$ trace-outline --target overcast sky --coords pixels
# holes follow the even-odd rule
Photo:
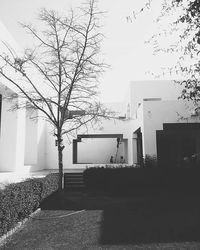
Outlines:
[[[166,54],[165,58],[152,56],[152,50],[151,46],[144,43],[156,30],[156,24],[153,22],[155,18],[160,12],[160,0],[154,0],[152,7],[132,22],[127,22],[127,16],[131,14],[133,10],[137,12],[141,9],[145,0],[138,1],[130,0],[117,0],[113,1],[109,0],[99,0],[99,5],[101,9],[107,11],[107,16],[104,21],[105,26],[104,29],[105,38],[102,49],[105,56],[104,57],[106,62],[111,65],[111,69],[102,77],[100,89],[102,93],[102,97],[104,101],[121,101],[125,94],[128,85],[131,80],[145,79],[149,79],[150,75],[145,72],[158,72],[161,67],[165,66],[166,62],[171,61]],[[15,0],[0,0],[0,19],[6,26],[9,31],[20,45],[24,47],[30,44],[29,38],[19,26],[18,22],[29,22],[36,23],[36,17],[39,9],[43,7],[57,10],[63,12],[72,6],[76,6],[84,1],[78,0]]]

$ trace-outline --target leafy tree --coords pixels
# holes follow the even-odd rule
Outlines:
[[[156,22],[158,29],[157,33],[152,35],[148,42],[151,43],[154,50],[154,54],[165,53],[171,53],[176,55],[176,62],[173,62],[171,67],[163,69],[163,73],[177,75],[181,81],[177,81],[183,88],[181,98],[194,101],[197,106],[200,99],[200,84],[199,80],[200,68],[199,58],[200,46],[200,0],[162,0],[162,9],[160,15],[157,17]],[[147,0],[140,10],[131,14],[128,20],[132,21],[140,15],[145,15],[145,11],[151,11],[155,0]],[[166,46],[165,39],[171,39],[171,43]]]
[[[158,19],[158,22],[163,19],[170,15],[176,17],[172,19],[171,27],[168,32],[172,34],[176,33],[178,35],[175,43],[173,43],[166,49],[162,50],[166,52],[174,52],[179,53],[179,55],[175,69],[176,72],[180,72],[184,80],[179,82],[183,87],[181,98],[189,100],[193,100],[197,106],[200,99],[200,81],[199,83],[200,75],[200,65],[199,61],[200,43],[200,0],[191,0],[187,1],[183,0],[174,0],[168,1],[164,0],[163,7],[161,15]]]
[[[100,20],[102,12],[98,10],[96,0],[87,0],[89,1],[80,7],[70,11],[65,16],[59,15],[56,11],[43,9],[39,13],[40,26],[36,29],[30,24],[22,24],[22,27],[34,38],[34,46],[30,49],[26,49],[24,53],[18,53],[5,44],[7,48],[7,52],[0,55],[1,60],[0,71],[0,75],[5,79],[12,83],[18,90],[18,96],[21,100],[15,108],[27,108],[39,111],[45,120],[52,124],[54,128],[58,153],[59,181],[59,188],[63,189],[63,135],[69,136],[77,132],[78,128],[87,126],[88,122],[92,124],[97,122],[102,118],[108,118],[110,112],[100,104],[97,99],[98,89],[98,78],[104,70],[106,66],[101,60],[100,53],[100,47],[103,36],[100,30]]]

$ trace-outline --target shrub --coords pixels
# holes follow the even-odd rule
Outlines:
[[[158,164],[157,159],[156,155],[146,155],[144,161],[144,167],[157,167],[157,162]]]
[[[43,178],[29,179],[25,181],[18,183],[11,184],[6,187],[2,190],[0,190],[0,237],[7,232],[15,226],[17,222],[18,222],[29,216],[30,214],[38,208],[42,200],[58,189],[58,174],[50,174]]]
[[[56,191],[58,188],[58,178],[59,178],[58,174],[50,174],[48,175],[44,178],[30,179],[33,180],[35,182],[39,182],[42,188],[41,193],[41,201],[47,197],[52,193]]]
[[[87,190],[91,192],[109,193],[124,194],[142,190],[150,190],[161,191],[166,190],[176,192],[176,191],[187,192],[198,192],[200,189],[200,184],[199,180],[200,172],[200,167],[192,168],[165,168],[159,167],[135,168],[125,167],[123,168],[89,168],[84,171],[84,179]]]

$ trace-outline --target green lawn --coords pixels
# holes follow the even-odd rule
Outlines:
[[[64,194],[64,198],[62,204],[60,204],[56,195],[49,198],[42,206],[42,210],[35,218],[30,220],[27,224],[8,241],[6,245],[1,248],[6,250],[11,249],[15,250],[34,249],[50,250],[57,249],[73,249],[77,250],[82,249],[161,249],[169,250],[179,249],[200,249],[200,207],[199,194],[181,193],[154,192],[150,191],[139,191],[132,195],[127,197],[107,196],[99,196],[83,194]],[[84,211],[68,216],[67,214],[84,209]]]

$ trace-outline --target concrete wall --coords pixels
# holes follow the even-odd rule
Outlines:
[[[0,31],[1,29],[0,36],[0,40],[2,41],[0,44],[0,50],[3,51],[7,50],[5,45],[2,42],[7,43],[6,44],[6,45],[10,45],[8,46],[18,51],[20,51],[20,47],[19,46],[16,42],[12,36],[8,31],[4,24],[0,21]]]
[[[101,163],[108,162],[112,153],[114,154],[116,146],[116,139],[112,140],[106,139],[107,140],[96,139],[95,142],[92,140],[88,141],[87,147],[84,146],[84,142],[78,143],[78,152],[79,160],[86,162],[90,161],[93,162],[95,158],[97,163]],[[129,139],[128,138],[130,131],[129,132],[130,125],[130,121],[109,120],[105,120],[94,129],[92,127],[88,127],[87,134],[123,134],[125,139]],[[53,135],[53,127],[47,124],[46,143],[46,169],[53,169],[58,168],[57,163],[57,147],[55,147],[55,139],[56,139]],[[73,168],[72,158],[73,160],[72,144],[72,140],[78,137],[69,137],[71,138],[64,137],[64,142],[65,148],[63,151],[63,160],[64,168]],[[89,152],[93,152],[92,158],[87,158]],[[86,133],[84,129],[79,130],[78,134]],[[125,157],[128,157],[128,153],[123,153]],[[87,153],[83,158],[84,152]]]
[[[12,52],[16,57],[21,55],[23,51],[6,28],[4,24],[0,21],[0,53],[2,54],[6,53],[8,55],[12,58],[13,54],[12,56],[10,52],[11,50]],[[0,84],[2,84],[10,89],[16,93],[20,92],[19,91],[14,85],[14,84],[10,82],[0,75]],[[10,67],[4,67],[4,74],[6,71],[6,74],[12,76],[12,79],[16,74],[15,70]],[[0,67],[4,65],[5,66],[5,64],[3,60],[1,58],[0,63]],[[18,78],[19,80],[19,76],[18,74]]]
[[[37,155],[37,169],[39,170],[46,169],[46,164],[47,166],[46,160],[47,162],[46,144],[46,134],[47,136],[46,129],[46,123],[44,119],[38,119],[37,123],[38,127],[37,134],[37,150],[38,148]]]
[[[9,101],[5,99],[6,96],[18,93],[18,89],[10,82],[1,76],[0,77],[0,93],[3,97],[2,105],[1,118],[1,124],[0,147],[0,171],[13,171],[22,172],[27,169],[24,169],[24,160],[25,138],[25,110],[19,110],[11,111],[13,104],[18,103],[23,101],[18,98],[14,98]],[[21,49],[7,30],[5,26],[0,22],[0,42],[0,54],[6,53],[11,55],[10,50],[17,56],[21,55],[22,50]],[[4,72],[9,75],[15,76],[16,72],[10,68],[4,68]],[[5,64],[1,59],[0,61],[0,66]]]
[[[127,105],[131,102],[132,107],[135,107],[135,116],[123,121],[117,120],[101,121],[103,122],[94,128],[88,126],[87,133],[90,134],[123,134],[123,138],[127,139],[123,147],[121,147],[119,155],[124,155],[129,165],[137,162],[136,141],[135,131],[140,128],[143,136],[143,154],[156,155],[156,130],[162,129],[163,123],[172,122],[186,122],[180,119],[181,115],[187,117],[187,122],[194,122],[194,118],[189,118],[193,107],[192,105],[185,105],[185,103],[181,101],[176,101],[178,94],[178,90],[174,91],[172,82],[168,82],[164,81],[164,83],[160,82],[146,82],[146,88],[142,87],[140,83],[135,83],[135,85],[131,87],[131,92],[128,93],[128,97],[124,105],[120,104],[109,104],[111,109],[119,111],[119,115],[123,115],[125,113]],[[47,122],[46,126],[37,124],[37,128],[28,129],[32,130],[36,129],[37,130],[35,142],[35,147],[37,144],[37,167],[34,169],[58,169],[57,162],[57,148],[55,145],[54,129]],[[110,157],[111,155],[115,155],[116,149],[116,139],[81,139],[83,141],[78,143],[78,162],[94,164],[109,163]],[[69,168],[85,166],[84,164],[73,164],[72,140],[77,136],[69,138],[65,137],[64,142],[65,148],[63,152],[63,161],[65,169]],[[163,101],[143,101],[144,98],[159,98],[162,97]],[[78,134],[85,134],[86,130],[80,128]],[[134,113],[132,109],[130,113]],[[35,125],[29,125],[34,127]]]
[[[13,112],[17,112],[17,126],[16,143],[16,172],[20,172],[29,171],[28,169],[24,168],[24,160],[25,142],[25,110],[23,109],[18,110]],[[20,98],[18,98],[18,102],[21,102]]]
[[[132,144],[129,140],[129,163],[137,163],[137,153],[136,138],[137,136],[133,133],[140,128],[142,133],[143,149],[143,157],[146,154],[155,155],[157,154],[156,143],[156,130],[162,129],[162,124],[166,122],[186,122],[180,119],[181,116],[187,118],[187,122],[194,122],[194,118],[189,118],[191,114],[191,109],[194,108],[192,104],[186,104],[182,101],[177,101],[177,99],[180,95],[181,91],[181,86],[177,84],[172,81],[167,81],[160,80],[156,81],[135,81],[130,83],[130,89],[127,93],[125,101],[126,105],[130,102],[131,112],[131,117],[129,133],[129,138],[132,138]],[[158,101],[153,100],[145,101],[142,99],[158,98],[163,101]]]
[[[25,134],[26,132],[25,147],[25,160],[24,164],[27,166],[30,166],[30,170],[33,171],[41,170],[46,168],[46,122],[41,118],[40,117],[41,114],[38,115],[38,111],[36,111],[26,110],[26,127]]]
[[[46,169],[58,169],[58,155],[57,148],[55,145],[55,143],[56,137],[53,136],[54,132],[54,130],[52,126],[48,123],[46,125],[46,165]],[[67,137],[64,137],[63,143],[65,146],[65,147],[63,151],[63,167],[66,168],[71,168],[72,166],[72,137],[69,141]]]
[[[110,157],[113,156],[115,162],[115,157],[117,152],[117,155],[116,162],[120,163],[120,156],[126,157],[124,156],[126,156],[124,143],[122,142],[119,146],[118,153],[117,150],[117,142],[116,138],[103,138],[87,139],[83,138],[82,140],[83,141],[78,143],[78,163],[82,163],[99,164],[97,163],[109,164],[110,162]]]
[[[31,112],[30,110],[26,110],[26,128],[25,133],[26,137],[25,144],[25,165],[36,165],[37,163],[37,154],[38,150],[37,145],[37,120],[35,119],[30,119]],[[35,113],[34,115],[36,115]]]
[[[137,81],[131,82],[130,86],[131,100],[131,113],[133,117],[138,107],[138,104],[142,102],[144,98],[160,98],[163,100],[178,100],[176,99],[180,96],[181,90],[181,86],[177,84],[176,85],[173,81],[161,80],[156,80],[152,81]]]
[[[25,130],[25,111],[23,110],[11,111],[8,110],[12,109],[13,102],[17,102],[20,100],[16,99],[9,101],[3,99],[2,103],[1,118],[1,124],[0,147],[0,171],[21,171],[23,170],[24,160],[24,156],[25,136],[24,132]]]
[[[43,169],[46,167],[46,154],[45,156],[46,147],[45,142],[46,138],[45,123],[41,118],[37,121],[30,120],[30,113],[23,110],[18,110],[14,112],[10,112],[6,111],[10,108],[10,104],[3,101],[2,120],[1,138],[0,142],[2,147],[0,154],[1,154],[0,165],[0,170],[5,171],[14,171],[18,170],[25,171],[34,170],[32,171]],[[2,41],[0,44],[0,52],[1,54],[5,53],[12,57],[10,50],[17,57],[23,54],[23,51],[13,38],[4,25],[0,21],[0,40]],[[0,92],[4,91],[2,92],[6,95],[7,94],[19,93],[19,89],[10,82],[4,78],[5,77],[0,76]],[[24,83],[27,91],[28,85],[23,78],[21,81],[21,76],[14,70],[9,67],[3,69],[5,73],[13,79],[17,81],[21,87]],[[33,82],[40,84],[40,77],[36,71],[31,68],[27,68],[28,74],[30,75]],[[42,88],[43,93],[47,93],[47,89]],[[0,59],[0,66],[5,64]],[[5,153],[5,155],[3,147],[8,149]],[[37,116],[37,114],[32,114],[33,116]]]

